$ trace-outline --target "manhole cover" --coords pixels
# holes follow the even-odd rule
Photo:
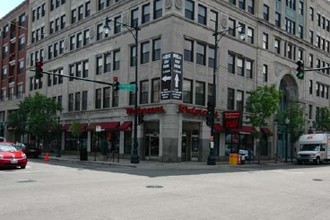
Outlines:
[[[163,186],[157,185],[148,185],[150,186],[146,186],[146,188],[163,188]]]
[[[324,181],[321,179],[313,179],[313,181]]]
[[[23,183],[34,182],[36,181],[29,179],[25,179],[27,180],[22,180],[16,181],[19,183]]]

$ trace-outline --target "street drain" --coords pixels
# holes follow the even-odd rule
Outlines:
[[[150,185],[146,186],[146,188],[163,188],[163,186],[157,185]]]
[[[22,180],[16,181],[19,183],[23,183],[34,182],[36,181],[29,179],[25,179],[27,180]]]
[[[324,181],[321,179],[313,179],[313,181]]]

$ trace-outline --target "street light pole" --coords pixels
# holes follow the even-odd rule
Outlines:
[[[217,63],[218,49],[218,45],[220,41],[228,32],[232,30],[234,31],[239,28],[242,28],[241,32],[240,33],[242,39],[245,38],[245,34],[243,30],[243,27],[244,26],[240,26],[233,28],[229,28],[223,31],[218,32],[218,23],[219,22],[215,21],[215,30],[213,34],[214,38],[214,46],[215,46],[214,50],[213,71],[212,102],[211,100],[209,104],[213,107],[211,107],[210,124],[209,124],[211,129],[210,136],[210,149],[208,158],[207,163],[209,165],[215,165],[216,163],[215,153],[214,146],[214,137],[215,133],[214,128],[215,116],[216,96],[216,75],[218,68]],[[218,40],[218,35],[220,35],[220,37]]]
[[[116,26],[116,22],[124,27],[130,32],[133,37],[135,41],[135,88],[134,109],[134,114],[133,143],[133,149],[131,157],[131,163],[139,163],[140,159],[139,160],[138,147],[137,134],[137,130],[138,102],[138,53],[138,33],[141,29],[139,28],[137,23],[133,26],[123,23],[117,21],[113,21],[107,17],[105,22],[104,29],[105,33],[108,33],[110,30],[109,22],[113,22]]]

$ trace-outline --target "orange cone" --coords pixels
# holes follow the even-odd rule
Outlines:
[[[49,156],[47,151],[44,158],[44,162],[45,160],[46,162],[49,161]]]

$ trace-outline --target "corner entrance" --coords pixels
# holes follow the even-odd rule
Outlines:
[[[182,144],[181,155],[182,161],[198,161],[200,152],[199,151],[200,146],[199,129],[199,123],[194,123],[185,122],[183,125],[182,140]]]

